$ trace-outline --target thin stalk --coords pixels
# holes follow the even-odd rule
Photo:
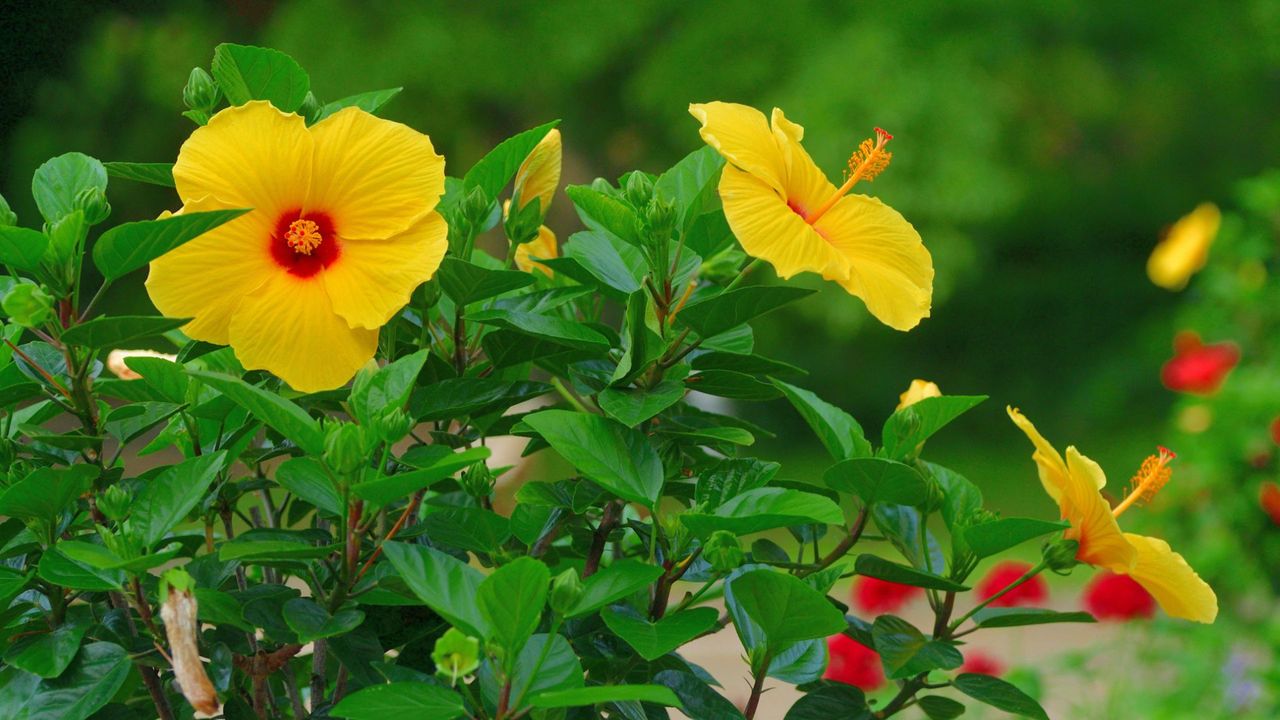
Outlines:
[[[1048,561],[1046,560],[1033,567],[1012,583],[975,606],[964,615],[950,624],[947,629],[948,635],[986,606],[1028,581],[1048,567]]]

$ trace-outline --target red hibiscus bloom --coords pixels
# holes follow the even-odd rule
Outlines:
[[[1003,674],[1005,670],[1003,664],[993,657],[981,651],[975,651],[966,652],[963,665],[959,668],[959,673],[983,674],[997,677]]]
[[[1261,485],[1259,499],[1260,505],[1270,518],[1273,523],[1280,526],[1280,486],[1273,482],[1266,482]]]
[[[1185,331],[1176,336],[1174,342],[1175,355],[1163,366],[1161,376],[1163,384],[1170,390],[1199,395],[1209,395],[1215,393],[1240,359],[1240,351],[1234,343],[1226,342],[1204,345],[1196,333]]]
[[[977,587],[979,598],[985,600],[995,595],[1016,581],[1031,569],[1031,565],[1019,562],[1005,561],[994,566],[980,582]],[[1047,598],[1047,585],[1041,577],[1037,575],[989,604],[993,607],[1013,607],[1035,605],[1045,602]]]
[[[1270,431],[1271,437],[1275,444],[1280,445],[1280,417],[1278,417],[1270,424]]]
[[[829,661],[824,678],[852,685],[866,691],[874,690],[884,685],[885,679],[878,653],[844,634],[838,634],[828,638]]]
[[[920,588],[860,575],[855,581],[852,596],[852,603],[865,613],[875,614],[896,612],[910,601],[924,592]]]
[[[1103,572],[1095,577],[1085,589],[1083,600],[1086,609],[1097,618],[1101,620],[1130,620],[1140,618],[1150,618],[1154,616],[1156,605],[1154,598],[1140,585],[1128,576]]]

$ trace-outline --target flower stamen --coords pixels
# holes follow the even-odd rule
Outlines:
[[[310,220],[300,219],[292,222],[285,234],[285,240],[289,247],[299,254],[310,255],[322,242],[322,237],[318,224]]]
[[[893,135],[878,127],[874,129],[876,137],[874,141],[869,138],[861,142],[858,149],[852,154],[848,162],[848,169],[845,182],[837,190],[822,206],[805,219],[812,226],[862,179],[870,183],[881,172],[888,167],[893,154],[884,149],[888,142],[893,139]]]
[[[1174,452],[1161,446],[1158,450],[1158,454],[1147,457],[1137,472],[1130,481],[1130,493],[1113,511],[1113,516],[1118,517],[1126,510],[1134,504],[1140,501],[1144,503],[1149,502],[1161,488],[1165,487],[1171,476],[1171,469],[1167,466],[1177,456]]]

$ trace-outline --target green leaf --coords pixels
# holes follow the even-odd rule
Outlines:
[[[8,567],[0,566],[0,607],[9,607],[9,601],[26,587],[30,580],[30,575]]]
[[[126,577],[123,571],[116,569],[99,569],[81,561],[71,559],[65,555],[55,546],[44,553],[40,560],[37,572],[40,578],[53,584],[79,590],[104,591],[118,590],[124,583]]]
[[[385,506],[453,475],[460,470],[488,458],[491,452],[489,448],[483,446],[450,453],[439,458],[427,467],[363,482],[353,488],[354,495],[379,506]]]
[[[85,464],[79,464],[64,468],[39,468],[6,489],[0,496],[0,516],[14,517],[27,521],[39,521],[52,523],[82,495],[87,491],[99,472],[96,466]]]
[[[867,504],[878,502],[916,506],[925,502],[929,496],[929,488],[924,478],[912,466],[881,458],[859,457],[842,461],[830,467],[824,474],[823,478],[826,485],[836,490],[855,494]]]
[[[388,684],[366,687],[345,697],[329,711],[330,715],[351,720],[387,720],[391,718],[413,718],[417,720],[454,720],[467,714],[462,697],[458,693],[442,687],[419,682],[396,682]]]
[[[170,403],[181,405],[187,401],[187,391],[190,381],[183,372],[183,366],[175,362],[163,358],[138,356],[126,358],[125,365],[142,376],[142,383],[154,390],[160,398]]]
[[[719,613],[715,608],[699,607],[664,616],[654,624],[628,608],[621,609],[608,607],[601,611],[601,617],[610,630],[627,642],[644,660],[653,661],[671,652],[715,626]]]
[[[692,720],[743,720],[743,714],[734,704],[713,689],[703,676],[696,675],[691,671],[668,669],[657,673],[653,678],[654,681],[671,689],[681,701],[683,713]]]
[[[959,675],[954,679],[953,684],[956,689],[977,700],[1010,713],[1039,720],[1048,720],[1048,716],[1038,702],[1010,683],[990,675],[964,673]]]
[[[57,677],[42,681],[25,707],[27,713],[22,720],[86,720],[109,702],[123,685],[131,670],[132,664],[125,650],[119,646],[109,642],[97,642],[84,645],[68,669]]]
[[[331,614],[323,607],[311,599],[303,598],[293,598],[283,605],[283,617],[288,626],[298,635],[298,642],[304,644],[317,640],[347,633],[355,629],[364,621],[365,613],[357,609],[341,609],[335,614]]]
[[[158,162],[152,163],[126,162],[104,162],[104,167],[110,177],[129,180],[166,187],[175,187],[175,182],[172,175],[173,163]]]
[[[547,566],[535,559],[526,556],[500,567],[481,583],[474,601],[491,631],[485,637],[503,649],[512,661],[537,628],[546,604],[550,580],[550,573]]]
[[[311,455],[318,456],[324,452],[324,433],[318,421],[311,417],[300,407],[276,394],[251,385],[238,378],[225,374],[187,369],[187,374],[204,382],[296,444],[300,448]]]
[[[678,229],[687,230],[700,215],[714,209],[718,182],[725,160],[713,147],[704,146],[686,156],[663,174],[654,184],[654,194],[672,202],[679,211]]]
[[[207,490],[223,467],[227,456],[224,450],[216,453],[190,458],[165,470],[146,484],[135,502],[130,517],[131,526],[146,547],[151,548],[188,515],[202,500]]]
[[[609,702],[632,701],[648,702],[671,707],[681,707],[680,701],[669,688],[659,685],[600,685],[589,687],[550,691],[533,696],[530,700],[532,706],[538,708],[553,708],[590,706]]]
[[[301,499],[334,516],[342,516],[343,501],[333,481],[318,460],[308,457],[292,458],[276,468],[275,481]]]
[[[609,233],[587,231],[572,234],[563,248],[563,256],[576,263],[589,274],[594,284],[606,290],[615,291],[618,298],[632,294],[640,290],[648,267],[643,253],[635,246],[622,241]]]
[[[224,561],[238,560],[248,563],[269,563],[278,561],[324,558],[336,549],[337,545],[315,545],[305,542],[290,540],[264,540],[246,539],[242,537],[223,543],[219,548],[219,558]]]
[[[662,568],[644,563],[634,559],[624,559],[615,562],[584,580],[584,591],[582,596],[574,607],[565,614],[567,618],[579,617],[626,597],[648,586],[655,581],[663,574]]]
[[[832,682],[820,686],[807,693],[793,704],[785,716],[784,720],[829,720],[833,718],[844,718],[848,720],[874,720],[874,716],[869,711],[864,692],[857,687],[838,682]]]
[[[61,336],[61,340],[69,345],[98,349],[117,348],[139,339],[157,336],[186,324],[190,319],[147,316],[115,316],[113,317],[99,317],[71,327]]]
[[[774,386],[750,375],[726,370],[705,370],[693,375],[685,381],[688,388],[707,394],[739,400],[754,401],[770,400],[779,397],[780,393]]]
[[[952,720],[964,714],[966,709],[963,704],[950,698],[934,695],[918,697],[918,705],[930,720]]]
[[[609,340],[598,332],[580,323],[553,316],[530,312],[495,309],[490,309],[467,315],[468,319],[479,323],[501,327],[529,336],[544,339],[563,346],[596,351],[606,349],[610,346]]]
[[[631,388],[625,389],[607,388],[598,394],[597,402],[601,410],[611,417],[630,427],[635,427],[656,416],[682,399],[687,391],[681,380],[668,378],[649,388]]]
[[[746,491],[767,485],[777,474],[780,468],[778,463],[762,461],[754,458],[726,458],[702,472],[697,481],[695,492],[695,502],[709,509],[715,509],[728,500]]]
[[[193,590],[197,601],[197,616],[199,620],[209,623],[219,625],[226,624],[248,632],[254,632],[254,626],[246,621],[239,602],[231,594],[211,589],[198,587]]]
[[[309,90],[309,77],[300,65],[285,53],[273,49],[224,43],[216,46],[210,72],[231,105],[242,105],[254,100],[265,100],[286,113],[295,112],[301,107]]]
[[[886,420],[882,435],[883,446],[881,454],[892,459],[901,460],[914,456],[925,441],[935,433],[961,415],[985,400],[987,396],[943,396],[924,399],[898,410]]]
[[[534,283],[533,275],[521,271],[490,269],[453,257],[447,257],[442,261],[438,275],[442,291],[460,307],[504,294],[530,285]]]
[[[692,360],[691,366],[696,370],[726,370],[751,375],[802,375],[807,374],[805,370],[793,365],[754,354],[744,354],[716,351],[700,354]]]
[[[703,338],[710,338],[740,326],[755,318],[779,308],[784,305],[812,294],[814,290],[785,286],[749,286],[728,291],[687,305],[677,316],[677,321],[691,328]]]
[[[999,608],[987,607],[975,613],[972,619],[978,625],[985,628],[998,628],[1060,623],[1096,623],[1096,619],[1088,612],[1061,612],[1040,608]]]
[[[954,669],[964,662],[960,652],[950,644],[927,637],[907,621],[892,615],[880,615],[874,622],[872,632],[876,652],[880,655],[887,676],[892,679],[900,679],[938,669]]]
[[[42,233],[31,229],[14,226],[0,227],[0,264],[6,265],[14,269],[34,274],[41,269],[41,262],[48,245],[48,238]]]
[[[555,128],[560,121],[556,120],[520,133],[502,142],[475,164],[466,174],[463,179],[463,189],[468,190],[479,186],[491,201],[496,200],[501,190],[512,179],[522,162],[551,129]]]
[[[964,539],[970,549],[979,558],[989,557],[1027,541],[1040,537],[1049,533],[1062,531],[1070,525],[1064,521],[1049,521],[1031,518],[1003,518],[963,529]]]
[[[774,379],[773,383],[787,398],[818,437],[833,458],[838,461],[871,456],[872,450],[859,423],[848,413],[822,400],[809,391]]]
[[[794,576],[768,569],[755,569],[747,572],[731,580],[733,601],[758,627],[763,636],[765,650],[772,656],[801,641],[824,638],[842,631],[846,625],[844,616],[827,597]],[[744,646],[749,646],[748,638],[739,630]]]
[[[373,424],[383,411],[390,408],[405,408],[417,379],[429,355],[429,350],[422,350],[398,359],[370,374],[358,374],[350,394],[350,405],[355,416],[361,424],[368,425]]]
[[[543,395],[552,390],[551,386],[541,382],[500,380],[495,378],[460,377],[442,380],[431,385],[429,390],[416,396],[410,406],[413,416],[420,421],[449,420],[469,416],[479,416],[505,410],[514,405]]]
[[[213,229],[247,213],[250,209],[227,209],[203,212],[185,213],[162,219],[126,223],[107,230],[96,242],[93,249],[93,261],[107,280],[115,280]]]
[[[43,678],[54,678],[59,676],[70,664],[76,655],[82,639],[92,624],[86,617],[82,620],[70,619],[51,632],[44,632],[26,636],[12,643],[4,652],[4,661]]]
[[[595,231],[610,234],[630,245],[638,247],[641,243],[641,221],[632,208],[622,201],[585,185],[570,185],[565,188],[565,192],[573,203],[580,218],[587,227]]]
[[[108,182],[107,173],[101,162],[81,153],[71,152],[52,158],[40,166],[33,176],[32,193],[41,214],[47,222],[54,223],[77,210],[76,197],[84,189],[96,189],[105,192]]]
[[[181,406],[173,403],[144,401],[118,406],[106,414],[102,424],[107,433],[124,443],[131,442],[171,417],[181,410]]]
[[[680,516],[682,523],[697,536],[704,537],[719,529],[743,535],[770,529],[811,524],[838,525],[844,523],[844,516],[838,504],[823,496],[792,489],[773,487],[761,487],[740,493],[721,504],[713,514],[689,512]]]
[[[511,697],[529,698],[542,692],[583,687],[585,674],[580,661],[563,635],[535,634],[519,652],[511,679]],[[501,687],[492,662],[482,663],[478,676],[484,696],[488,702],[496,705]]]
[[[968,587],[938,575],[903,565],[872,555],[864,553],[858,556],[855,562],[855,573],[862,575],[892,582],[924,588],[953,592],[962,592],[968,590]]]
[[[427,506],[427,514],[422,522],[427,535],[434,542],[479,553],[495,553],[511,535],[511,520],[484,508],[433,504]]]
[[[378,110],[402,91],[403,87],[390,88],[366,92],[353,95],[325,104],[322,108],[316,121],[321,120],[347,107],[357,107],[371,114],[377,114]]]
[[[522,421],[540,434],[551,447],[589,479],[621,498],[651,507],[656,503],[663,487],[664,473],[661,461],[656,451],[643,434],[606,418],[586,413],[558,410],[545,410],[526,416]]]
[[[409,588],[429,607],[464,632],[475,637],[487,637],[489,633],[488,623],[477,606],[476,597],[484,575],[462,562],[440,551],[424,546],[392,541],[383,545],[385,554]]]
[[[976,513],[983,508],[983,498],[980,489],[965,477],[943,466],[921,461],[920,465],[937,481],[943,492],[944,498],[941,511],[945,524],[954,537],[961,534],[960,529]]]

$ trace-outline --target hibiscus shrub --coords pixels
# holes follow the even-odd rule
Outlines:
[[[933,272],[928,253],[907,221],[876,199],[845,193],[889,164],[883,130],[854,154],[845,186],[834,188],[803,151],[799,125],[739,105],[694,105],[706,144],[658,175],[640,171],[565,189],[585,227],[560,246],[543,219],[559,188],[560,137],[552,122],[514,136],[453,178],[425,135],[374,116],[396,89],[319,103],[299,65],[275,50],[222,44],[209,72],[194,70],[183,96],[196,130],[170,163],[106,163],[72,152],[40,166],[32,185],[43,228],[21,228],[5,204],[0,231],[5,344],[0,348],[2,629],[0,716],[30,718],[278,717],[567,718],[754,717],[768,677],[803,691],[786,718],[889,717],[916,706],[931,718],[956,717],[970,700],[1035,719],[1046,717],[1036,699],[986,671],[965,672],[965,636],[1029,624],[1094,621],[1089,614],[1019,606],[1038,573],[1095,561],[1147,585],[1169,612],[1208,621],[1207,587],[1160,541],[1120,534],[1097,487],[1102,470],[1070,448],[1065,462],[1016,412],[1064,521],[998,517],[985,509],[979,488],[956,472],[921,458],[927,440],[984,398],[941,395],[933,385],[915,384],[873,444],[855,419],[795,383],[803,370],[756,353],[750,321],[811,292],[750,274],[763,260],[785,277],[806,270],[838,282],[886,324],[906,330],[928,315]],[[696,399],[689,390],[739,403],[786,398],[832,457],[821,477],[795,477],[749,450],[762,429]],[[887,611],[851,612],[830,591],[851,575],[915,588],[933,611],[919,626]],[[681,648],[731,624],[744,651],[742,709]],[[106,228],[108,179],[175,187],[179,212]],[[872,697],[826,670],[830,636],[864,648],[891,688]],[[158,316],[103,315],[99,300],[112,284],[144,266]],[[982,562],[1042,540],[1045,559],[974,593],[970,577]],[[174,354],[121,352],[165,338]],[[1162,455],[1150,479],[1167,479]]]

